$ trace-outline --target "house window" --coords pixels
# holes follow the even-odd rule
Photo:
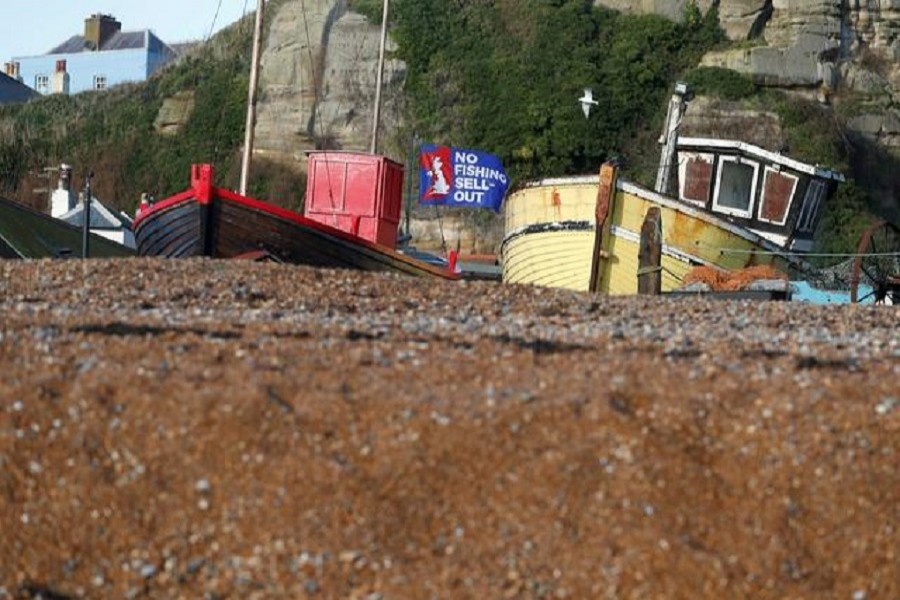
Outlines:
[[[690,202],[705,206],[709,198],[710,190],[712,185],[713,173],[714,155],[702,153],[684,153],[679,166],[679,179],[681,186],[681,199]]]
[[[746,218],[750,218],[753,213],[753,204],[758,174],[758,164],[751,161],[743,160],[738,157],[720,157],[721,165],[717,181],[713,209],[717,212]]]
[[[797,187],[798,177],[777,171],[770,167],[766,167],[764,176],[763,191],[759,212],[759,219],[764,222],[780,225],[785,225],[793,196]]]
[[[104,75],[95,75],[93,79],[93,90],[103,90],[107,88],[107,77]]]
[[[798,231],[809,233],[813,233],[816,223],[816,219],[825,196],[826,186],[824,182],[815,178],[810,183],[807,189],[797,222],[797,227]]]
[[[35,80],[35,85],[34,89],[38,92],[42,94],[49,94],[49,75],[36,75]]]

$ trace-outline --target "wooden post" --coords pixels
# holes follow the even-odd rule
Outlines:
[[[384,0],[383,5],[382,25],[380,43],[379,56],[376,77],[376,91],[373,121],[373,127],[370,148],[370,154],[376,154],[378,147],[378,140],[382,97],[383,77],[389,13],[389,4],[388,0]]]
[[[255,17],[254,34],[251,59],[251,68],[245,129],[245,136],[242,160],[240,186],[240,194],[246,197],[249,181],[249,172],[254,141],[254,131],[256,120],[257,91],[259,76],[259,65],[261,53],[262,31],[264,16],[265,0],[259,0]]]
[[[616,178],[617,170],[614,163],[609,162],[602,165],[599,175],[599,183],[595,214],[595,240],[592,261],[591,275],[589,285],[589,292],[599,293],[602,282],[603,272],[609,256],[603,248],[603,232],[614,204],[616,189]]]
[[[659,295],[661,291],[661,262],[662,238],[661,213],[659,207],[651,207],[648,211],[642,226],[641,233],[639,255],[638,284],[638,293],[644,295]]]
[[[678,134],[678,130],[686,108],[686,102],[693,96],[685,83],[678,83],[669,103],[664,129],[659,141],[662,146],[660,163],[658,170],[655,191],[665,196],[670,195],[670,190],[673,177],[672,169],[674,164]]]

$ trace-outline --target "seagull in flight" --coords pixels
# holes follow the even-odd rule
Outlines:
[[[597,101],[593,99],[592,89],[588,88],[584,88],[584,95],[578,100],[581,104],[585,117],[588,118],[589,116],[591,105],[598,105]]]

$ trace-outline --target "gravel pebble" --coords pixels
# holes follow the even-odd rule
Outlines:
[[[785,598],[899,598],[897,535],[900,519],[900,444],[898,308],[604,296],[482,282],[438,282],[387,275],[238,261],[129,259],[116,261],[0,261],[0,597],[381,598]]]

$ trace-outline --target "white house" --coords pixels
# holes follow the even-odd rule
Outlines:
[[[92,194],[90,206],[90,226],[91,232],[99,235],[133,249],[136,247],[134,235],[132,229],[132,219],[124,213],[116,213],[104,205]],[[76,226],[83,227],[84,221],[84,201],[83,194],[77,195],[71,185],[72,167],[63,163],[60,168],[60,175],[57,189],[53,193],[51,199],[51,216]]]

